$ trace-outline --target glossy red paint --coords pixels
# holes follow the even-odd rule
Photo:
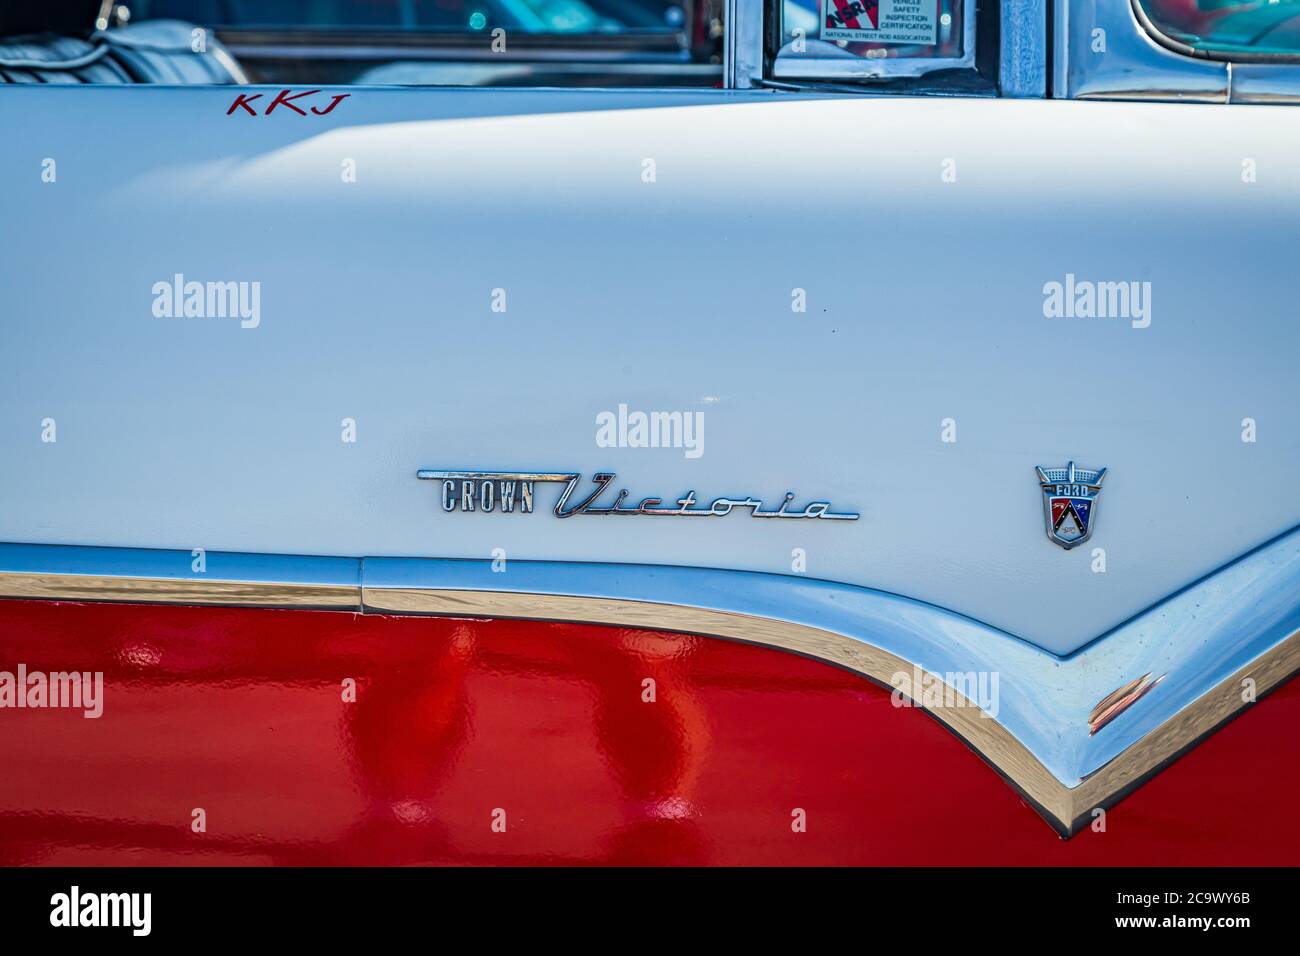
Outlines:
[[[893,708],[886,691],[842,670],[783,652],[709,638],[566,624],[364,616],[349,613],[0,601],[0,670],[103,670],[106,684],[104,716],[94,721],[67,710],[0,710],[0,864],[1063,864],[1282,864],[1300,859],[1293,805],[1300,755],[1296,734],[1300,683],[1282,687],[1109,812],[1107,831],[1061,841],[1007,784],[938,723],[916,710]],[[342,701],[344,679],[357,681],[356,702]],[[191,831],[195,808],[206,811],[206,832]],[[791,828],[796,809],[806,812],[806,833]],[[506,832],[491,829],[495,810],[505,811]],[[655,702],[643,701],[647,678],[655,682]]]

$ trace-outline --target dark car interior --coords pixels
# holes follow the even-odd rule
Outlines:
[[[108,26],[102,18],[105,5],[98,0],[44,0],[40,3],[0,3],[0,81],[11,83],[77,84],[231,84],[248,82],[234,58],[215,38],[205,36],[201,44],[194,42],[193,24],[164,20]]]
[[[131,4],[105,0],[0,0],[0,83],[221,85],[246,83],[495,86],[717,86],[721,73],[722,0],[635,0],[617,6],[607,0],[533,0],[507,7],[498,0],[409,0],[380,6],[390,14],[376,17],[374,4],[349,3],[316,5],[300,0],[259,4],[230,0],[139,0]]]

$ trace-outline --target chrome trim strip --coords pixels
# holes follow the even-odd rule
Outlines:
[[[1068,0],[1048,0],[1052,11],[1051,26],[1052,74],[1049,93],[1052,98],[1063,98],[1068,95],[1069,5]]]
[[[765,3],[760,0],[727,0],[724,18],[724,68],[723,75],[724,89],[745,89],[761,87],[763,78],[763,27]]]
[[[350,558],[251,554],[211,551],[202,552],[203,572],[194,571],[198,556],[195,551],[14,544],[0,543],[0,597],[69,600],[143,602],[361,610],[361,560]]]
[[[1092,808],[1112,805],[1137,786],[1249,706],[1243,698],[1244,683],[1249,679],[1254,685],[1254,700],[1258,700],[1300,671],[1300,629],[1254,660],[1226,677],[1189,705],[1148,733],[1071,791],[1073,817],[1068,830],[1075,833],[1089,822]]]
[[[1002,0],[1000,28],[999,93],[1004,97],[1019,98],[1041,98],[1046,95],[1047,79],[1047,0]]]
[[[888,687],[896,687],[896,675],[913,673],[914,664],[872,644],[857,641],[817,627],[763,616],[658,602],[539,593],[517,593],[485,590],[378,587],[364,589],[366,612],[577,622],[680,632],[728,639],[791,651],[852,670]],[[961,692],[954,689],[950,706],[926,709],[972,746],[978,753],[1031,798],[1048,819],[1062,832],[1073,813],[1068,793],[1023,744]]]
[[[841,658],[872,647],[935,674],[999,673],[1000,699],[996,719],[1068,790],[1076,787],[1236,672],[1253,664],[1300,629],[1300,530],[1293,530],[1175,595],[1064,659],[1004,632],[937,607],[879,591],[793,576],[671,567],[511,561],[506,573],[494,573],[489,561],[368,558],[363,561],[363,603],[367,610],[420,612],[423,592],[429,592],[428,614],[482,613],[493,604],[483,595],[496,595],[497,613],[544,618],[557,597],[591,602],[615,624],[628,621],[622,602],[632,602],[639,626],[655,626],[647,605],[662,610],[660,627],[689,630],[700,622],[674,625],[680,608],[810,628],[846,645]],[[1097,702],[1143,673],[1164,675],[1158,687],[1110,721],[1103,732],[1091,735],[1089,719]],[[456,592],[465,592],[465,603],[455,604]]]
[[[1139,700],[1162,680],[1164,675],[1153,678],[1150,673],[1146,673],[1114,691],[1095,706],[1088,717],[1090,733],[1095,735],[1121,713]]]
[[[1094,809],[1110,806],[1245,707],[1241,689],[1247,677],[1255,682],[1257,694],[1261,697],[1300,669],[1300,630],[1296,632],[1144,736],[1076,786],[1065,786],[1005,725],[981,712],[975,703],[954,687],[951,702],[939,708],[916,702],[965,741],[1030,800],[1037,810],[1065,837],[1091,823]],[[909,670],[913,664],[878,647],[813,627],[767,618],[657,603],[533,593],[414,588],[365,588],[367,612],[578,622],[674,631],[725,638],[787,650],[847,668],[887,686],[896,686],[896,675]],[[1090,737],[1141,699],[1163,679],[1148,682],[1146,674],[1137,681],[1142,690],[1111,711],[1101,723],[1087,726]],[[1065,728],[1064,736],[1072,736],[1075,728]]]
[[[1284,65],[1272,63],[1253,63],[1233,63],[1230,68],[1231,82],[1230,101],[1234,103],[1273,105],[1292,105],[1300,103],[1300,64]]]
[[[0,544],[0,597],[330,608],[379,613],[485,616],[589,622],[706,634],[787,649],[843,666],[889,685],[916,667],[947,682],[958,704],[928,708],[1020,788],[1064,834],[1088,821],[1091,808],[1108,804],[1244,706],[1241,681],[1251,677],[1260,696],[1300,668],[1300,529],[1294,529],[1203,579],[1063,659],[1004,632],[934,606],[870,589],[786,575],[657,566],[512,561],[498,574],[490,561],[383,557],[362,559],[207,552],[204,573],[192,570],[193,552]],[[1098,705],[1147,673],[1161,678],[1095,728]],[[999,688],[986,715],[971,705],[967,675],[996,674]]]

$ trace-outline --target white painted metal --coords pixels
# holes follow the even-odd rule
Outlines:
[[[1295,280],[1286,262],[1300,209],[1300,130],[1272,107],[791,96],[767,92],[356,90],[327,116],[226,116],[233,90],[171,88],[14,88],[0,93],[0,197],[6,236],[0,263],[0,541],[339,555],[483,557],[677,565],[790,573],[793,549],[807,552],[807,575],[933,601],[1064,654],[1300,521],[1293,487],[1300,447],[1295,390]],[[532,515],[445,514],[417,468],[613,472],[631,494],[823,498],[864,516],[854,523],[575,517]],[[1034,465],[1062,465],[1109,468],[1092,540],[1068,553],[1047,541]],[[631,408],[705,413],[704,451],[597,447],[597,414]],[[260,322],[153,316],[154,283],[186,280],[261,282]],[[1045,282],[1151,282],[1151,321],[1044,318]],[[1258,442],[1242,442],[1242,419],[1256,419]],[[1106,549],[1107,573],[1093,573],[1092,548]],[[941,442],[943,419],[956,419],[957,443]],[[356,420],[357,442],[341,442],[342,419]],[[791,311],[793,289],[807,290],[807,312]],[[41,181],[44,158],[57,160],[57,182]],[[42,442],[43,420],[57,422],[57,443]],[[491,311],[495,288],[506,290],[507,312]]]

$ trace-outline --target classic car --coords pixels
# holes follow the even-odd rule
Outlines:
[[[1284,261],[1300,218],[1300,3],[1208,0],[273,0],[0,3],[0,195],[7,236],[0,275],[0,864],[1272,864],[1300,862],[1294,811],[1300,655],[1300,530],[1296,283]]]

